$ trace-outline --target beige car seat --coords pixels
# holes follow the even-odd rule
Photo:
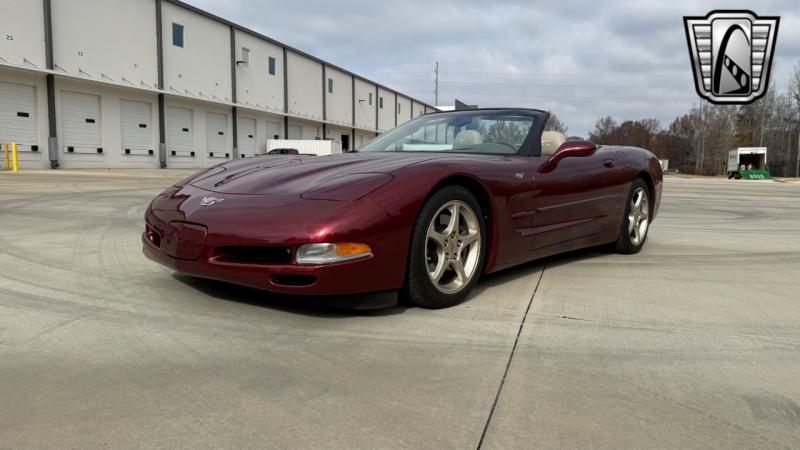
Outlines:
[[[563,133],[556,131],[544,131],[542,135],[541,142],[541,156],[552,156],[559,147],[566,141],[566,137]]]
[[[481,134],[474,130],[463,130],[457,134],[454,139],[454,144],[458,146],[465,146],[482,144],[483,140]]]

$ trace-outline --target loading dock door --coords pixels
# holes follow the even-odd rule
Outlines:
[[[207,150],[209,158],[227,158],[231,155],[226,151],[227,143],[227,116],[223,114],[207,112]]]
[[[254,119],[240,117],[238,125],[238,137],[239,153],[240,157],[251,157],[255,155],[257,151],[256,124],[256,120]]]
[[[15,142],[20,145],[38,148],[36,104],[36,95],[34,86],[0,82],[0,120],[0,143]]]
[[[288,139],[293,140],[299,140],[303,138],[302,135],[302,127],[298,125],[289,125],[288,130]]]
[[[62,117],[63,143],[64,153],[73,153],[94,154],[103,153],[101,134],[100,111],[100,97],[96,95],[62,91]]]
[[[267,120],[265,123],[266,127],[266,132],[267,140],[274,139],[280,139],[281,133],[282,124],[280,123]]]
[[[122,149],[123,155],[137,155],[154,156],[153,133],[151,122],[151,104],[147,102],[143,102],[121,99],[120,104]]]
[[[169,106],[166,112],[166,123],[167,131],[166,139],[167,153],[168,157],[183,158],[190,158],[195,156],[194,150],[193,131],[193,119],[192,110],[185,108],[175,107]]]

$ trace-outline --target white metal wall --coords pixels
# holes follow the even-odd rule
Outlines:
[[[10,0],[0,0],[0,63],[43,69],[45,65],[45,53],[43,7],[43,2],[30,0],[26,1]]]
[[[162,11],[165,91],[203,99],[230,102],[232,94],[230,56],[230,31],[228,26],[168,2],[162,2]],[[173,45],[172,23],[184,25],[184,47],[179,47]]]
[[[326,99],[326,118],[328,122],[341,125],[352,125],[352,77],[345,73],[329,67],[326,70],[326,87],[325,91]],[[333,93],[328,92],[327,85],[327,79],[333,80],[334,89]]]
[[[412,118],[414,118],[419,117],[425,113],[425,108],[423,104],[416,102],[412,101],[412,113],[413,111]]]
[[[289,103],[288,108],[290,113],[301,116],[307,119],[322,120],[322,94],[323,90],[322,65],[317,62],[304,57],[293,52],[288,52],[287,59],[289,73],[288,92]],[[342,86],[334,86],[335,90]]]
[[[397,126],[411,119],[412,106],[409,98],[401,96],[398,96],[397,101],[398,114],[397,115]]]
[[[241,104],[260,109],[278,112],[282,112],[284,104],[283,93],[283,63],[282,48],[244,32],[238,30],[235,32],[236,42],[237,61],[241,57],[242,47],[250,50],[250,64],[239,64],[236,69],[237,77],[237,101]],[[271,75],[268,70],[268,62],[270,57],[275,58],[275,74]]]
[[[376,87],[374,84],[368,83],[356,78],[355,85],[355,123],[357,128],[365,128],[374,130],[376,125],[375,114],[376,103],[374,100],[370,106],[369,99],[370,94],[375,98]]]
[[[133,86],[157,86],[157,48],[155,21],[155,5],[151,1],[131,0],[51,0],[53,21],[54,60],[59,70],[69,74],[101,81],[118,83]]]
[[[395,96],[393,92],[379,87],[378,94],[379,131],[382,132],[386,131],[394,127],[395,113],[396,106],[395,105]],[[381,109],[381,98],[383,106]]]

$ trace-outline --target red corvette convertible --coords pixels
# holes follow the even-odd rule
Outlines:
[[[237,283],[285,294],[396,300],[398,292],[415,305],[436,308],[457,304],[466,298],[481,275],[539,258],[579,248],[610,244],[620,253],[637,253],[646,241],[648,229],[658,210],[663,180],[659,161],[649,152],[640,148],[596,146],[589,141],[566,141],[561,133],[544,131],[548,112],[528,109],[483,109],[427,114],[380,135],[357,152],[318,157],[290,156],[265,156],[233,161],[202,171],[170,187],[153,200],[145,215],[144,252],[149,258],[185,274]]]

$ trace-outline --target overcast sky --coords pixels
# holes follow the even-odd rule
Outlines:
[[[482,106],[507,106],[534,107],[554,111],[569,127],[570,134],[586,136],[599,116],[611,115],[619,121],[651,117],[659,119],[663,128],[699,99],[694,90],[682,15],[704,15],[712,9],[747,8],[760,15],[779,15],[781,19],[776,51],[776,69],[771,82],[784,89],[794,65],[800,60],[800,9],[796,0],[754,1],[596,1],[408,0],[296,0],[291,2],[272,0],[187,0],[194,5],[427,102],[433,103],[433,67],[436,60],[440,63],[440,105],[452,105],[454,98]]]

